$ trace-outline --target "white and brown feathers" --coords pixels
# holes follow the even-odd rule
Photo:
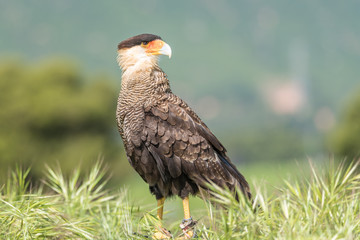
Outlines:
[[[225,148],[200,119],[185,102],[171,92],[168,79],[165,74],[158,66],[157,55],[148,56],[142,53],[141,44],[161,38],[155,35],[143,34],[121,42],[118,47],[119,54],[118,58],[119,64],[123,71],[121,89],[118,101],[117,112],[117,120],[120,133],[124,143],[128,160],[133,167],[148,184],[152,193],[156,195],[157,199],[173,195],[177,195],[183,198],[191,194],[196,194],[200,188],[206,188],[205,182],[211,181],[219,185],[233,189],[237,186],[249,199],[251,196],[248,184],[245,179],[227,157]]]

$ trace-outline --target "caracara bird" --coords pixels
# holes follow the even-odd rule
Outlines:
[[[141,34],[122,41],[118,45],[118,63],[122,71],[121,89],[118,100],[116,113],[118,128],[124,144],[128,160],[132,166],[149,186],[151,193],[156,197],[158,206],[157,217],[162,220],[164,199],[175,194],[183,199],[184,219],[181,225],[185,238],[191,238],[195,233],[188,227],[194,224],[190,214],[189,203],[189,195],[196,195],[201,188],[206,190],[209,182],[231,190],[240,189],[247,197],[251,197],[249,186],[245,179],[228,157],[224,147],[186,102],[172,93],[167,76],[158,65],[159,54],[171,57],[171,47],[158,36],[150,34]],[[164,228],[160,227],[153,237],[157,239],[167,239],[171,236]]]

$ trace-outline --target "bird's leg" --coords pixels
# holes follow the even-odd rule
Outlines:
[[[155,232],[152,238],[155,239],[169,239],[172,237],[170,232],[164,228],[162,226],[163,212],[163,208],[165,200],[164,196],[163,198],[157,199],[157,217],[159,220],[159,225],[155,231]]]
[[[197,222],[193,220],[190,214],[189,199],[188,197],[185,197],[182,202],[183,202],[184,216],[184,218],[181,224],[180,223],[180,228],[181,228],[184,234],[184,238],[187,239],[193,238],[195,234],[194,233],[193,227],[194,227],[196,223]]]
[[[157,217],[161,222],[163,218],[163,209],[165,198],[160,198],[162,199],[158,199],[157,202]]]
[[[190,211],[189,202],[189,198],[187,197],[185,197],[182,202],[183,202],[184,216],[185,221],[186,219],[190,219],[191,218]]]

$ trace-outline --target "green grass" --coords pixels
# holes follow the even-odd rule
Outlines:
[[[287,179],[274,192],[261,185],[253,185],[253,203],[241,198],[239,202],[226,190],[214,188],[215,196],[213,205],[204,200],[202,210],[193,210],[197,223],[197,232],[200,239],[360,239],[360,175],[357,170],[359,163],[349,166],[331,164],[327,167],[314,167],[310,164],[311,174],[307,178]],[[58,170],[48,168],[44,182],[32,186],[26,179],[29,171],[18,168],[11,173],[6,184],[0,186],[0,239],[144,239],[144,235],[151,236],[157,224],[155,204],[143,206],[133,199],[129,199],[130,195],[127,190],[113,191],[106,190],[105,172],[98,162],[86,176],[80,176],[80,172],[77,168],[70,177],[66,177]],[[181,219],[166,221],[165,225],[176,237],[180,235],[179,226]],[[147,190],[142,196],[149,197]]]
[[[297,159],[299,160],[279,161],[259,162],[248,164],[244,164],[237,167],[245,176],[251,185],[251,189],[255,189],[257,186],[261,186],[262,190],[272,194],[277,191],[277,188],[284,186],[286,180],[292,181],[296,178],[307,178],[311,175],[310,166],[307,159]],[[128,170],[131,174],[122,185],[129,189],[129,198],[133,205],[145,206],[145,209],[150,210],[154,208],[156,204],[154,196],[150,195],[148,186],[130,166]],[[165,223],[170,224],[183,218],[182,202],[180,198],[173,198],[166,201],[165,206],[166,215],[165,216]],[[192,214],[196,219],[202,218],[204,215],[204,209],[206,208],[206,204],[200,197],[191,197],[190,199]],[[316,165],[320,166],[323,162],[329,160],[322,160],[318,157]]]

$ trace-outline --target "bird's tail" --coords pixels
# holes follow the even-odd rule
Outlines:
[[[238,186],[233,186],[233,188],[239,187],[243,194],[250,200],[252,196],[251,193],[249,185],[245,178],[237,169],[234,164],[233,164],[223,156],[220,154],[218,154],[218,156],[224,165],[224,166],[233,177],[237,180]]]

